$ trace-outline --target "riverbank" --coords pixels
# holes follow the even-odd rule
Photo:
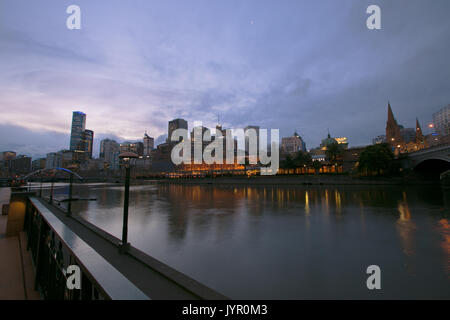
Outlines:
[[[248,178],[246,177],[227,177],[205,178],[189,178],[167,179],[156,179],[157,183],[168,184],[203,184],[218,185],[227,184],[250,185],[440,185],[440,180],[424,180],[400,177],[393,177],[389,178],[385,177],[370,177],[358,178],[342,175],[335,175],[331,176],[325,175],[301,175],[293,176],[256,176]]]

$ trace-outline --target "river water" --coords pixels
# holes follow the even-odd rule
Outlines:
[[[133,185],[130,192],[129,241],[139,249],[233,299],[251,299],[376,298],[450,298],[450,195],[439,187],[359,186],[298,187],[276,186],[227,186],[156,184]],[[96,198],[96,201],[78,201],[73,203],[73,210],[89,221],[120,238],[122,229],[123,186],[115,184],[85,184],[74,186],[74,195],[85,198]],[[367,290],[367,267],[371,265],[378,265],[381,270],[381,290]]]

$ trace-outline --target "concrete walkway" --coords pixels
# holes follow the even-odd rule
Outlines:
[[[26,242],[24,233],[22,231],[19,236],[9,237],[5,237],[6,226],[7,220],[7,216],[0,216],[0,300],[36,300],[40,299],[39,293],[34,290],[34,271],[32,265],[30,252],[26,252]]]

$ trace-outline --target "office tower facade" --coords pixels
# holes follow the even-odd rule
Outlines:
[[[436,133],[437,133],[442,136],[446,136],[450,135],[450,104],[448,105],[432,115],[433,119],[434,126]]]
[[[188,124],[186,120],[178,118],[179,119],[176,119],[169,121],[168,126],[168,133],[167,142],[170,143],[175,143],[171,141],[172,133],[177,129],[184,129],[188,130]]]
[[[154,138],[147,135],[147,133],[145,132],[143,140],[143,156],[148,157],[151,155],[151,152],[154,148]]]
[[[0,153],[0,161],[5,161],[14,159],[16,156],[16,152],[12,151],[5,151]]]
[[[58,152],[51,152],[53,153],[48,153],[46,159],[46,169],[54,169],[60,167],[62,167],[62,154]]]
[[[72,120],[71,132],[70,145],[70,149],[71,151],[82,150],[83,136],[83,134],[85,130],[86,118],[86,114],[82,112],[78,111],[74,111],[73,113]]]
[[[99,157],[103,159],[104,161],[108,163],[112,163],[114,156],[114,154],[119,152],[120,146],[115,140],[107,139],[103,139],[100,143],[100,150]]]
[[[93,142],[94,136],[94,132],[91,130],[86,130],[88,129],[84,130],[82,138],[82,151],[84,151],[86,156],[86,159],[90,159],[92,158]]]
[[[31,157],[26,156],[22,155],[20,155],[15,158],[11,160],[11,172],[18,174],[23,174],[28,173],[31,171],[32,167],[32,161]]]
[[[46,165],[46,158],[38,158],[40,159],[33,160],[32,163],[32,171],[40,170],[41,169],[45,169]]]
[[[300,151],[306,151],[306,146],[301,137],[295,132],[293,136],[289,137],[284,137],[282,138],[281,147],[281,152],[289,154],[296,153]]]

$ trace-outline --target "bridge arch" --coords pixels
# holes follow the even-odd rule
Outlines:
[[[450,162],[447,157],[441,156],[436,156],[434,157],[425,159],[417,163],[414,167],[414,171],[420,174],[430,178],[439,179],[440,174],[450,169]]]

